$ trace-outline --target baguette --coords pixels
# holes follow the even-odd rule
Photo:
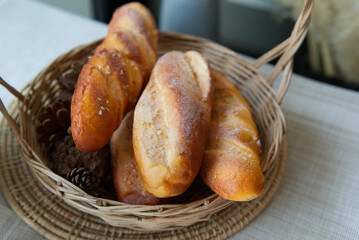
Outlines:
[[[108,143],[113,133],[119,126],[123,117],[129,110],[133,109],[140,94],[148,80],[151,71],[156,61],[156,57],[158,34],[154,20],[149,10],[139,3],[130,3],[121,7],[116,10],[110,23],[107,36],[104,40],[96,49],[93,55],[84,66],[79,76],[76,88],[72,99],[71,110],[71,128],[74,141],[79,150],[86,152],[92,152],[102,148]]]
[[[234,84],[222,75],[213,71],[214,91],[214,97],[212,107],[211,123],[209,132],[208,141],[206,145],[204,159],[201,167],[200,174],[205,183],[215,192],[225,199],[237,201],[247,201],[255,198],[259,196],[263,188],[264,182],[264,177],[260,165],[260,138],[249,106],[245,99],[241,96]]]
[[[154,196],[147,191],[143,186],[141,182],[139,170],[135,159],[132,141],[133,111],[130,111],[125,117],[117,130],[113,134],[110,142],[111,152],[111,169],[113,182],[117,195],[118,201],[138,205],[154,205],[167,203],[168,199],[161,199]]]
[[[206,60],[198,53],[194,51],[183,53],[176,51],[167,53],[159,59],[155,66],[150,79],[135,109],[133,132],[133,140],[135,155],[140,171],[143,185],[152,194],[158,197],[172,197],[183,193],[191,184],[198,173],[202,162],[204,150],[210,119],[212,97],[213,91],[210,68]]]

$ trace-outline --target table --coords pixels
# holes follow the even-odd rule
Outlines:
[[[287,123],[288,157],[286,169],[278,191],[266,209],[247,226],[229,238],[232,239],[359,239],[359,93],[328,85],[294,74],[291,85],[283,103],[283,107]],[[105,36],[107,28],[105,24],[71,14],[36,2],[16,0],[2,0],[0,4],[0,75],[15,88],[20,89],[34,76],[59,55],[79,45]],[[12,210],[0,192],[0,239],[43,239],[43,237],[24,223]],[[4,88],[0,86],[0,96],[6,105],[13,97]],[[273,69],[269,64],[260,69],[267,74]]]

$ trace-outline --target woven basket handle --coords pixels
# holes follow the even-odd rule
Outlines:
[[[271,74],[267,78],[267,82],[272,85],[274,81],[283,69],[283,74],[281,82],[277,92],[277,100],[280,104],[290,84],[293,68],[293,59],[294,55],[302,43],[306,35],[309,28],[311,16],[312,7],[313,7],[314,0],[304,0],[304,5],[302,10],[296,22],[290,37],[277,46],[271,50],[264,54],[251,64],[255,67],[258,68],[276,58],[280,57]]]
[[[16,137],[19,141],[26,153],[27,155],[31,154],[28,150],[28,145],[24,140],[21,135],[19,126],[13,118],[8,112],[1,99],[0,97],[0,111],[4,116],[7,121],[14,132]],[[10,92],[19,99],[19,101],[23,102],[25,98],[23,95],[14,88],[11,86],[0,77],[0,85],[2,85]]]
[[[2,85],[10,92],[22,102],[24,101],[25,97],[13,87],[6,82],[1,76],[0,78],[0,84]]]

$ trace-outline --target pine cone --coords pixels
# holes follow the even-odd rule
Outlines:
[[[59,82],[61,86],[61,88],[59,98],[62,99],[67,100],[71,99],[77,83],[78,77],[84,64],[83,62],[74,62],[76,63],[72,63],[70,69],[69,69],[61,74],[59,78]]]
[[[88,168],[80,167],[79,168],[75,168],[70,171],[66,176],[67,179],[71,182],[80,187],[80,188],[85,190],[88,189],[92,188],[94,183],[94,177],[92,173],[90,172]]]
[[[93,178],[91,187],[87,187],[87,189],[98,186],[107,174],[109,169],[110,155],[110,150],[108,146],[105,147],[96,152],[90,153],[84,153],[79,150],[76,146],[69,131],[67,136],[61,141],[57,141],[54,145],[52,151],[51,149],[50,158],[53,163],[53,171],[57,173],[62,176],[66,177],[71,171],[74,171],[74,169],[85,168],[92,174]]]
[[[68,127],[71,125],[70,114],[70,102],[68,101],[56,100],[50,107],[46,107],[38,116],[38,121],[39,119],[40,124],[37,129],[38,137],[38,141],[44,143],[48,144],[52,144],[63,139],[66,136]]]

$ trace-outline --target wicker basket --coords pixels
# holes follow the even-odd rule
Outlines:
[[[18,98],[19,105],[18,114],[14,119],[7,111],[1,102],[0,109],[6,119],[13,130],[21,146],[23,158],[32,170],[39,182],[51,192],[61,197],[66,203],[79,210],[101,218],[110,225],[125,227],[138,230],[153,231],[178,229],[198,222],[207,220],[214,214],[233,204],[234,202],[226,200],[213,193],[199,181],[195,181],[183,198],[179,198],[178,203],[156,206],[131,205],[116,201],[94,197],[86,193],[65,179],[50,170],[43,147],[38,143],[34,123],[41,107],[50,104],[58,94],[60,86],[58,79],[61,73],[69,69],[73,62],[84,62],[94,49],[102,40],[78,47],[59,57],[39,74],[24,88],[22,92],[18,92],[1,79],[0,83],[4,86]],[[308,30],[313,0],[305,0],[304,6],[290,37],[282,43],[252,63],[247,62],[231,50],[208,40],[186,35],[166,32],[160,32],[158,56],[170,50],[178,50],[182,51],[195,50],[203,54],[208,60],[213,69],[222,73],[234,82],[251,107],[260,132],[263,146],[262,169],[266,178],[278,165],[278,156],[285,133],[285,120],[280,105],[291,80],[293,61],[293,56],[301,44]],[[265,77],[257,68],[277,57],[280,57],[273,71],[269,77]],[[278,90],[274,91],[271,85],[282,70],[283,74]],[[261,204],[254,200],[243,206],[256,205]]]

